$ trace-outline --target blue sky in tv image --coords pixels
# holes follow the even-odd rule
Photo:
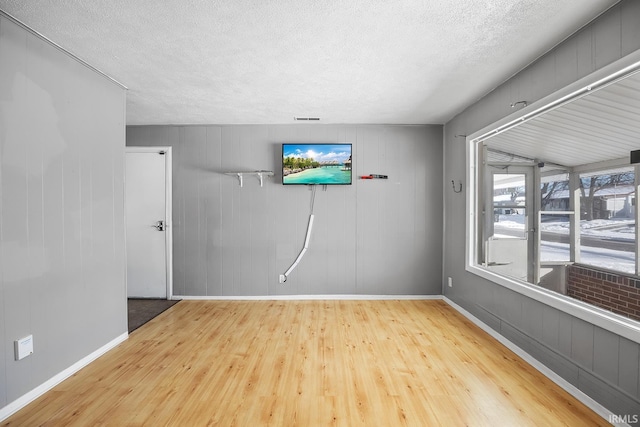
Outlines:
[[[282,145],[283,159],[283,184],[296,184],[307,185],[311,184],[326,185],[351,185],[351,144],[290,144],[286,143]]]

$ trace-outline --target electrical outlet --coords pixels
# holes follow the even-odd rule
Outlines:
[[[448,287],[452,287],[452,278],[450,277],[448,277]]]

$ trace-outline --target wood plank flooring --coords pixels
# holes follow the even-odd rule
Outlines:
[[[0,424],[7,426],[164,426],[259,426],[263,425],[284,426],[582,426],[608,425],[605,421],[462,316],[441,300],[421,301],[183,301],[132,333],[129,339]]]

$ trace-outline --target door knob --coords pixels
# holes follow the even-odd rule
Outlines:
[[[164,231],[165,229],[165,225],[163,220],[159,220],[155,225],[152,225],[159,231]]]

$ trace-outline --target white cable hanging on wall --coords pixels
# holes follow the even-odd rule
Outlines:
[[[279,283],[284,283],[303,257],[309,247],[309,243],[313,226],[314,218],[314,206],[316,190],[317,185],[312,185],[311,188],[312,193],[311,198],[310,212],[305,239],[303,247],[301,251],[293,263],[285,273],[279,276]],[[326,186],[322,187],[326,190]]]

